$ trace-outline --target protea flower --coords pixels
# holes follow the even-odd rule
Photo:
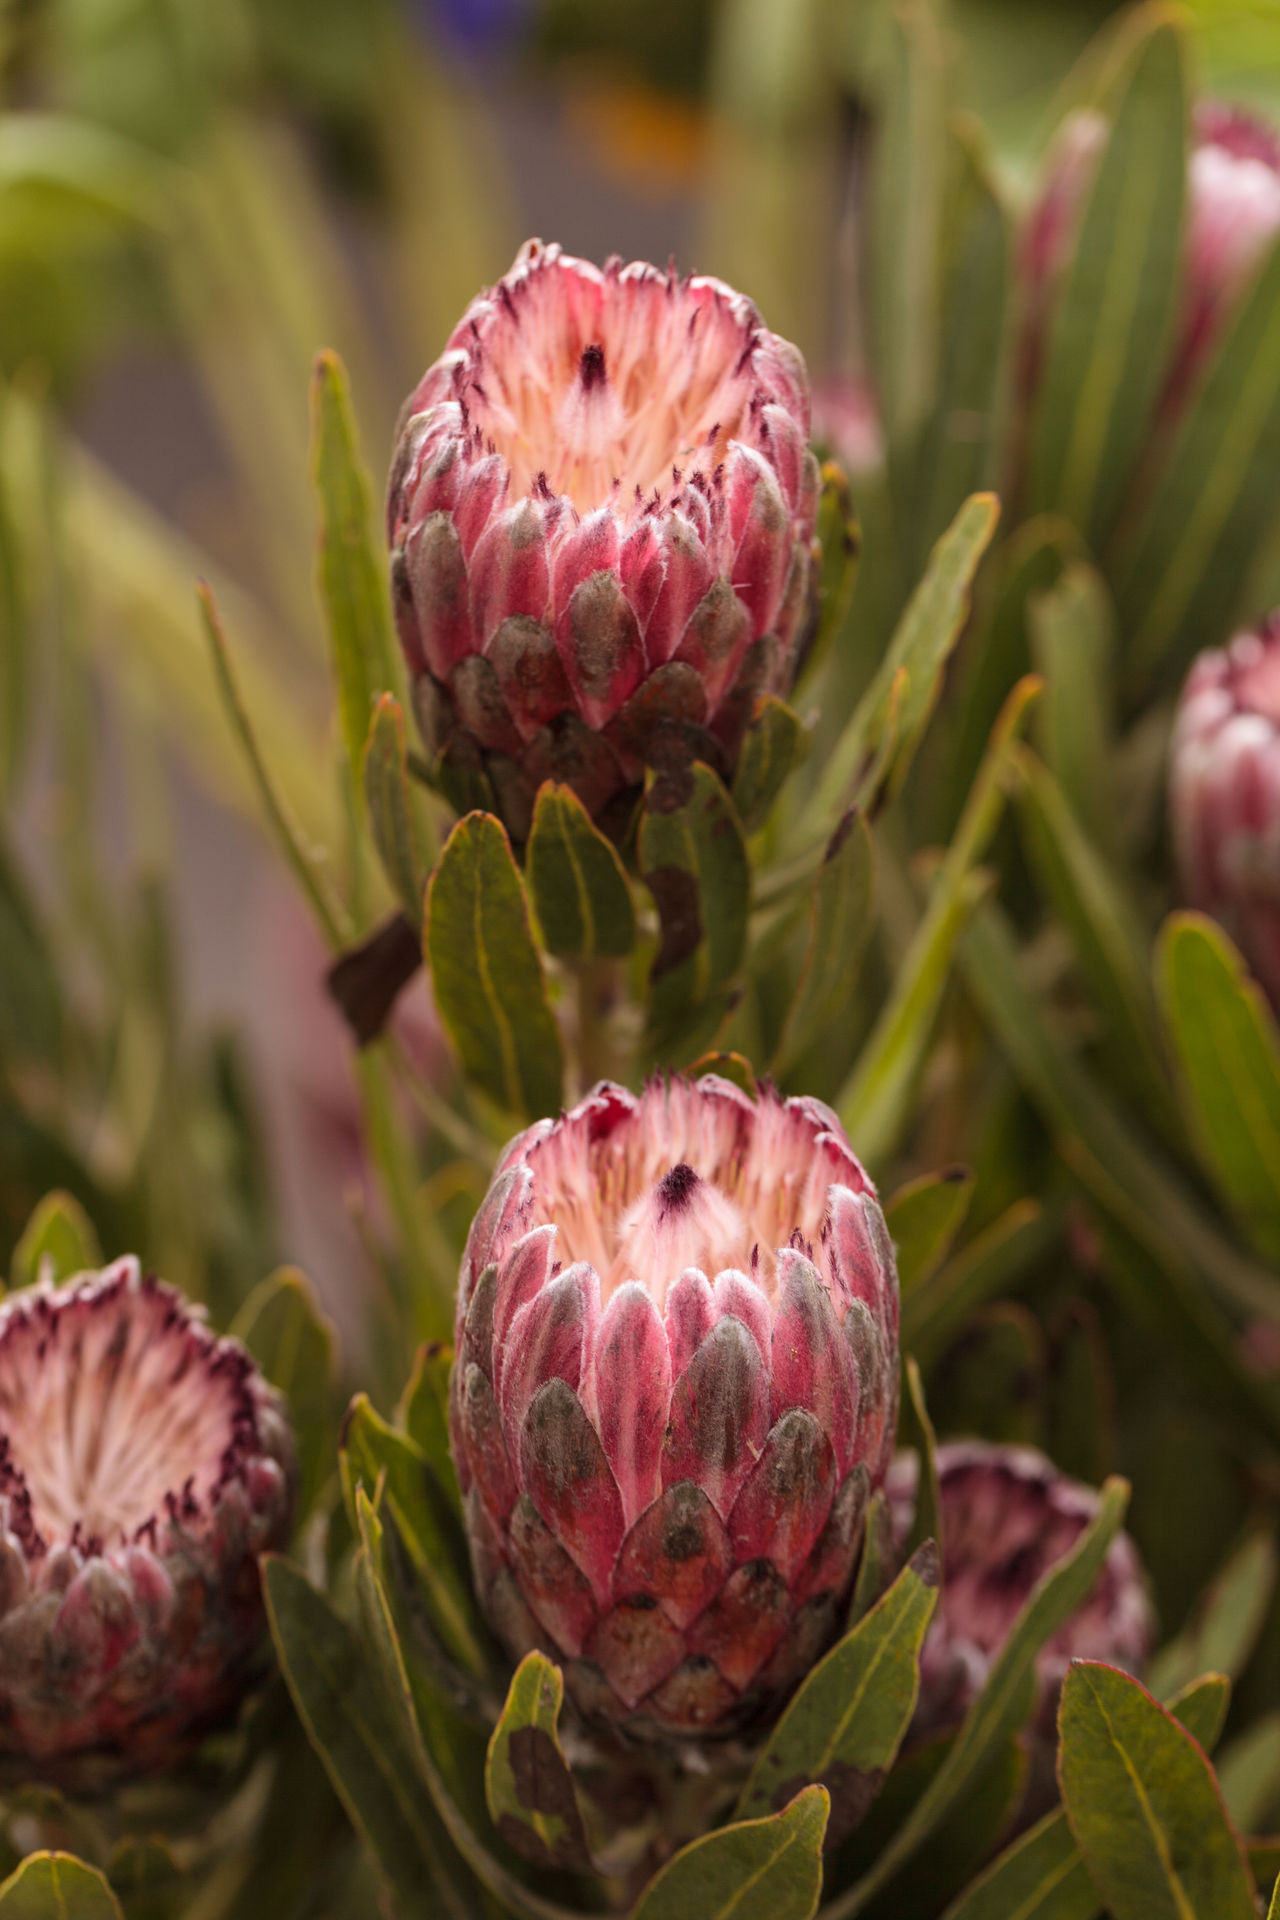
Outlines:
[[[874,1191],[832,1112],[813,1099],[783,1099],[767,1087],[754,1100],[723,1079],[652,1081],[640,1098],[604,1082],[558,1122],[539,1122],[509,1145],[472,1230],[461,1270],[452,1397],[453,1450],[466,1503],[474,1575],[485,1610],[514,1660],[535,1646],[562,1663],[571,1696],[586,1718],[632,1736],[737,1734],[774,1711],[834,1635],[858,1558],[865,1499],[885,1474],[896,1427],[898,1302],[894,1257]]]
[[[917,1739],[956,1729],[977,1696],[1016,1619],[1044,1574],[1069,1552],[1099,1510],[1095,1491],[1061,1475],[1048,1459],[1033,1449],[974,1442],[944,1444],[938,1451],[943,1551],[941,1598],[922,1651],[919,1700],[911,1732]],[[1101,1660],[1139,1674],[1151,1650],[1154,1623],[1140,1563],[1132,1541],[1122,1533],[1114,1539],[1092,1593],[1036,1657],[1038,1700],[1033,1729],[1051,1751],[1058,1694],[1071,1659]],[[887,1481],[895,1534],[902,1543],[910,1530],[918,1475],[917,1456],[903,1453],[892,1462]]]
[[[1280,230],[1280,134],[1253,115],[1212,102],[1202,102],[1196,111],[1188,180],[1184,294],[1163,403],[1166,413],[1176,407],[1205,359],[1229,312]],[[1035,385],[1055,282],[1073,246],[1080,212],[1105,136],[1107,125],[1100,114],[1084,108],[1066,118],[1051,156],[1044,187],[1027,223],[1023,243],[1026,312],[1023,341],[1024,385]]]
[[[131,1256],[55,1289],[42,1286],[14,1294],[0,1308],[0,1766],[11,1775],[35,1774],[76,1787],[97,1787],[114,1776],[163,1768],[234,1707],[246,1685],[264,1624],[256,1555],[288,1538],[294,1449],[281,1402],[236,1341],[216,1338],[177,1291],[142,1274]]]
[[[386,508],[394,605],[425,741],[468,804],[493,802],[517,842],[526,838],[534,792],[547,777],[569,783],[595,817],[620,832],[648,763],[694,754],[729,775],[757,696],[789,688],[811,612],[818,467],[807,449],[810,402],[800,353],[764,328],[752,303],[717,281],[613,260],[602,269],[530,241],[502,282],[475,300],[405,406]]]
[[[1280,613],[1274,613],[1256,629],[1238,634],[1225,648],[1206,651],[1195,660],[1181,696],[1171,744],[1170,799],[1174,845],[1186,901],[1218,919],[1235,940],[1276,1006],[1280,1006]]]

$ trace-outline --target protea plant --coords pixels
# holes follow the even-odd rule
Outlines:
[[[1170,801],[1174,844],[1186,902],[1213,915],[1228,929],[1275,1004],[1280,1006],[1280,614],[1273,614],[1256,628],[1239,634],[1225,648],[1206,651],[1194,662],[1181,696],[1170,752]]]
[[[789,689],[810,623],[818,468],[808,449],[809,391],[799,351],[766,329],[751,302],[715,280],[611,260],[602,270],[535,241],[524,246],[508,276],[474,301],[404,408],[386,505],[393,597],[423,737],[458,799],[495,808],[517,842],[526,838],[535,789],[547,778],[568,783],[599,822],[620,832],[647,765],[693,755],[730,774],[757,696]]]
[[[42,1285],[12,1295],[0,1309],[0,1756],[9,1775],[37,1775],[80,1788],[169,1766],[193,1741],[233,1710],[250,1678],[264,1623],[256,1557],[288,1540],[294,1474],[293,1441],[281,1401],[237,1342],[214,1336],[179,1292],[143,1274],[132,1256],[55,1288]]]
[[[922,1651],[913,1737],[924,1738],[957,1728],[982,1689],[992,1663],[1041,1578],[1070,1551],[1099,1511],[1096,1492],[1061,1473],[1035,1449],[965,1441],[942,1445],[937,1454],[943,1558],[940,1602]],[[1154,1621],[1142,1570],[1133,1542],[1122,1532],[1112,1542],[1090,1597],[1042,1647],[1036,1659],[1037,1707],[1033,1724],[1051,1753],[1058,1694],[1071,1659],[1101,1660],[1140,1675],[1152,1649]],[[887,1481],[896,1538],[905,1540],[910,1530],[918,1482],[918,1457],[906,1452],[892,1462]]]
[[[742,1733],[770,1717],[834,1636],[858,1559],[865,1502],[886,1472],[896,1428],[898,1299],[894,1256],[874,1190],[832,1113],[818,1102],[761,1091],[756,1099],[715,1076],[653,1080],[639,1098],[604,1082],[559,1121],[537,1123],[508,1146],[471,1233],[461,1271],[451,1409],[453,1453],[465,1499],[475,1583],[492,1625],[514,1659],[538,1647],[562,1665],[570,1695],[588,1721],[628,1736],[692,1739]]]

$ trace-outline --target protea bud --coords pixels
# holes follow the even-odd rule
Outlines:
[[[517,842],[526,838],[535,789],[547,777],[570,783],[594,817],[618,830],[649,764],[693,754],[729,775],[757,696],[789,688],[811,608],[817,467],[807,448],[810,402],[800,353],[764,328],[752,303],[720,283],[613,260],[602,269],[530,241],[505,279],[473,303],[405,406],[386,507],[394,604],[424,738],[461,795],[493,802]]]
[[[452,1406],[453,1451],[465,1497],[474,1574],[487,1616],[514,1659],[537,1646],[562,1663],[569,1692],[586,1719],[632,1736],[725,1737],[770,1716],[834,1635],[858,1558],[865,1501],[886,1471],[896,1427],[898,1298],[894,1257],[874,1191],[832,1113],[815,1100],[748,1095],[714,1077],[652,1082],[639,1099],[605,1082],[559,1121],[538,1123],[509,1146],[470,1234],[460,1280]]]
[[[1257,628],[1237,635],[1225,648],[1205,651],[1193,664],[1182,693],[1171,742],[1170,798],[1173,839],[1186,902],[1216,917],[1233,937],[1276,1006],[1280,1006],[1280,612]]]
[[[1280,231],[1280,137],[1270,125],[1244,112],[1205,101],[1197,107],[1188,175],[1184,291],[1163,403],[1166,413],[1180,402],[1245,284]],[[1044,187],[1024,229],[1023,256],[1026,308],[1023,341],[1023,384],[1032,387],[1037,379],[1054,284],[1074,244],[1082,204],[1105,139],[1106,125],[1100,114],[1084,108],[1066,118],[1051,156]]]
[[[76,1788],[98,1788],[113,1777],[163,1768],[234,1707],[247,1684],[264,1623],[256,1556],[288,1538],[294,1447],[282,1404],[236,1341],[216,1338],[177,1291],[143,1275],[131,1256],[55,1289],[41,1286],[12,1295],[0,1308],[0,1764],[9,1775],[36,1774]]]
[[[1069,1552],[1099,1511],[1095,1491],[1061,1475],[1048,1459],[1032,1449],[963,1441],[938,1449],[943,1556],[941,1598],[922,1651],[919,1696],[912,1736],[924,1738],[957,1728],[976,1698],[1015,1621],[1042,1577]],[[1059,1689],[1071,1659],[1086,1657],[1140,1672],[1152,1648],[1153,1618],[1138,1555],[1127,1534],[1115,1537],[1091,1595],[1038,1654],[1036,1731],[1051,1744]],[[893,1460],[887,1482],[896,1538],[904,1543],[911,1527],[918,1476],[918,1457],[904,1453]]]

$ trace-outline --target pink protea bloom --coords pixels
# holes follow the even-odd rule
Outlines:
[[[1016,1620],[1041,1578],[1073,1548],[1099,1510],[1096,1492],[1061,1475],[1048,1459],[1033,1449],[971,1441],[947,1444],[937,1450],[943,1544],[941,1598],[923,1647],[913,1738],[955,1730],[972,1705]],[[1152,1648],[1154,1622],[1141,1565],[1131,1539],[1122,1533],[1114,1539],[1091,1595],[1041,1650],[1036,1661],[1038,1700],[1033,1728],[1041,1743],[1051,1746],[1058,1695],[1069,1664],[1075,1658],[1104,1661],[1140,1675]],[[887,1481],[896,1538],[905,1542],[912,1521],[918,1477],[918,1458],[909,1452],[894,1458]]]
[[[1163,402],[1165,412],[1176,409],[1206,358],[1232,308],[1280,231],[1280,136],[1269,124],[1247,113],[1212,102],[1201,102],[1196,111],[1187,187],[1187,218],[1183,298]],[[1068,116],[1051,153],[1042,192],[1029,217],[1022,240],[1026,308],[1023,338],[1023,380],[1031,388],[1038,376],[1054,286],[1074,243],[1081,208],[1106,136],[1106,121],[1096,111],[1085,109]]]
[[[1175,852],[1187,903],[1216,917],[1232,936],[1274,1003],[1280,1007],[1280,612],[1255,629],[1236,635],[1225,648],[1205,651],[1193,664],[1182,693],[1173,731],[1170,758],[1170,809]]]
[[[35,1774],[81,1790],[170,1765],[194,1739],[232,1711],[248,1681],[264,1625],[256,1556],[287,1541],[292,1503],[294,1446],[282,1403],[237,1342],[216,1338],[175,1290],[143,1275],[132,1257],[53,1289],[42,1285],[14,1294],[0,1306],[0,1769],[11,1777]]]
[[[463,795],[491,799],[517,841],[526,838],[535,789],[547,777],[569,783],[595,817],[620,829],[649,762],[691,753],[730,775],[757,696],[789,688],[811,608],[818,469],[807,448],[809,404],[805,366],[796,348],[764,328],[753,304],[718,281],[612,260],[603,269],[530,241],[504,279],[474,302],[404,408],[389,486],[387,518],[395,612],[425,740]]]
[[[686,1738],[740,1733],[773,1713],[836,1632],[858,1557],[867,1491],[883,1481],[896,1429],[898,1298],[893,1252],[873,1189],[832,1113],[818,1102],[763,1091],[753,1100],[724,1079],[652,1081],[640,1098],[604,1082],[559,1121],[538,1123],[509,1146],[471,1232],[461,1272],[452,1396],[453,1451],[466,1503],[473,1568],[484,1608],[513,1659],[538,1646],[562,1663],[571,1696],[587,1719],[632,1735]]]

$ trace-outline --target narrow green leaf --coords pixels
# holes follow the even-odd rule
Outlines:
[[[913,1514],[904,1550],[911,1553],[928,1541],[934,1542],[939,1557],[945,1552],[941,1495],[937,1459],[936,1433],[928,1411],[920,1369],[913,1355],[904,1352],[902,1363],[903,1384],[905,1392],[898,1439],[900,1448],[914,1450],[917,1464]]]
[[[1275,513],[1274,477],[1280,454],[1280,246],[1275,246],[1228,323],[1207,371],[1190,398],[1134,533],[1124,544],[1111,571],[1133,680],[1142,683],[1157,675],[1167,684],[1176,684],[1197,648],[1225,639],[1238,607],[1240,584]]]
[[[66,1852],[41,1852],[30,1855],[0,1887],[0,1913],[4,1920],[123,1920],[121,1907],[103,1874]]]
[[[614,847],[594,825],[576,794],[567,786],[545,781],[537,793],[525,860],[525,872],[532,903],[547,949],[558,957],[578,961],[629,955],[635,941],[635,911],[626,873]]]
[[[1033,1701],[1032,1674],[1037,1653],[1091,1591],[1123,1518],[1128,1496],[1127,1483],[1112,1477],[1102,1488],[1098,1515],[1068,1554],[1047,1571],[1024,1607],[989,1672],[987,1680],[939,1770],[871,1868],[852,1888],[829,1903],[824,1920],[852,1920],[895,1875],[932,1833],[963,1792],[968,1778],[995,1749],[1018,1730]]]
[[[1275,1589],[1280,1556],[1270,1531],[1259,1527],[1252,1530],[1221,1567],[1198,1602],[1185,1629],[1155,1655],[1146,1676],[1152,1692],[1163,1698],[1208,1670],[1224,1673],[1230,1680],[1239,1680],[1261,1633]]]
[[[46,1275],[56,1284],[80,1272],[101,1268],[104,1257],[93,1225],[81,1204],[69,1192],[54,1190],[39,1202],[13,1250],[10,1272],[10,1285],[15,1288],[27,1287]]]
[[[1059,1773],[1067,1817],[1097,1892],[1116,1920],[1192,1920],[1201,1915],[1218,1920],[1257,1920],[1253,1889],[1244,1852],[1228,1818],[1211,1767],[1196,1741],[1135,1680],[1113,1668],[1080,1660],[1071,1667],[1064,1682],[1059,1715]]]
[[[371,488],[359,457],[347,375],[336,353],[322,351],[315,360],[311,388],[312,464],[319,511],[319,584],[326,617],[348,759],[354,776],[358,779],[377,695],[397,688],[398,672],[388,589],[371,528]]]
[[[1267,1920],[1280,1920],[1280,1877],[1277,1877],[1268,1908]]]
[[[1273,1710],[1256,1721],[1229,1744],[1216,1763],[1216,1770],[1225,1805],[1237,1831],[1244,1833],[1256,1831],[1265,1817],[1274,1812],[1280,1799],[1280,1712]]]
[[[1000,1292],[1046,1252],[1058,1237],[1061,1224],[1052,1212],[1046,1213],[1039,1203],[1030,1199],[1017,1202],[931,1276],[902,1297],[901,1345],[915,1352],[922,1366],[929,1367],[963,1325],[988,1300]]]
[[[900,618],[881,665],[835,745],[808,815],[821,821],[843,813],[851,802],[865,806],[885,783],[899,785],[936,704],[944,668],[967,618],[973,575],[995,531],[1000,505],[993,494],[980,493],[967,500],[933,549],[927,569]],[[892,779],[877,758],[891,730]],[[905,675],[904,687],[895,705],[895,689],[899,675]]]
[[[850,809],[831,838],[814,882],[809,911],[809,936],[800,979],[783,1030],[773,1069],[781,1075],[824,1033],[846,1020],[857,984],[860,961],[874,923],[874,854],[864,817]]]
[[[282,1671],[300,1717],[350,1817],[395,1895],[399,1913],[422,1920],[440,1920],[434,1865],[440,1835],[429,1804],[416,1785],[404,1746],[404,1732],[389,1712],[382,1691],[373,1682],[354,1634],[295,1566],[273,1555],[263,1561],[263,1581],[269,1621]]]
[[[547,1000],[541,959],[531,933],[524,887],[503,825],[489,814],[473,813],[456,823],[428,885],[424,941],[438,1008],[468,1073],[482,1090],[511,1113],[531,1118],[554,1113],[560,1108],[563,1071],[560,1035]]]
[[[241,1307],[229,1331],[247,1346],[269,1381],[286,1397],[294,1429],[299,1462],[298,1520],[305,1518],[333,1467],[335,1340],[333,1326],[320,1310],[307,1281],[299,1269],[281,1267],[258,1286]]]
[[[758,1756],[735,1811],[739,1820],[774,1811],[788,1804],[801,1787],[815,1782],[827,1787],[831,1803],[825,1845],[829,1851],[858,1826],[896,1756],[913,1714],[918,1693],[920,1649],[938,1598],[938,1554],[932,1541],[919,1550],[882,1598],[809,1674]]]
[[[1202,1159],[1224,1197],[1266,1259],[1280,1263],[1280,1040],[1271,1011],[1237,950],[1219,925],[1201,914],[1171,915],[1161,934],[1156,953],[1156,978],[1170,1039],[1178,1057],[1189,1116]]]
[[[1082,562],[1070,564],[1052,589],[1031,598],[1028,608],[1033,660],[1046,685],[1039,713],[1039,740],[1043,756],[1054,773],[1069,806],[1098,849],[1109,848],[1116,833],[1111,759],[1115,730],[1114,693],[1116,650],[1115,616],[1105,585],[1095,570]]]
[[[1013,745],[1040,684],[1029,676],[1010,693],[992,735],[991,742],[931,891],[929,903],[900,966],[889,997],[836,1105],[846,1130],[872,1166],[893,1151],[908,1115],[912,1092],[925,1057],[949,975],[952,957],[967,922],[988,888],[985,877],[972,871],[993,836],[1002,814]]]
[[[812,644],[800,664],[801,682],[820,670],[838,636],[844,636],[856,583],[861,540],[847,476],[838,462],[829,458],[822,463],[817,518],[817,535],[821,550],[817,631]],[[763,820],[767,804],[756,818],[749,796],[761,790],[758,770],[753,772],[740,795],[736,779],[733,796],[745,825],[750,813],[756,826]],[[761,763],[771,779],[781,757],[772,752]],[[757,741],[754,746],[744,743],[743,756],[756,756],[767,741]],[[779,786],[790,766],[790,760],[778,776]],[[768,707],[774,696],[766,696],[761,706]],[[742,762],[740,758],[738,779],[742,779]]]
[[[637,837],[639,867],[657,905],[661,931],[660,946],[650,974],[650,1020],[655,1043],[688,1027],[691,1013],[707,1005],[739,968],[745,945],[751,878],[742,828],[727,792],[711,769],[697,762],[688,776],[662,776],[651,781]]]
[[[396,1424],[422,1452],[436,1480],[448,1495],[460,1521],[462,1517],[461,1496],[451,1455],[448,1431],[448,1399],[450,1375],[454,1357],[452,1349],[437,1342],[428,1342],[420,1347],[396,1412]]]
[[[801,752],[805,732],[796,713],[776,696],[768,695],[758,700],[742,744],[732,788],[732,797],[745,833],[751,834],[765,823],[774,801]]]
[[[942,1920],[1094,1920],[1099,1911],[1098,1896],[1079,1852],[1065,1813],[1058,1807],[1007,1848],[947,1910]],[[1230,1686],[1222,1676],[1212,1675],[1196,1682],[1168,1706],[1170,1711],[1208,1751],[1216,1741],[1228,1706]]]
[[[743,1920],[811,1920],[817,1910],[822,1881],[822,1848],[829,1807],[827,1791],[818,1785],[805,1788],[785,1809],[768,1817],[730,1825],[686,1845],[650,1882],[633,1913],[634,1920]]]
[[[488,1642],[476,1614],[465,1545],[453,1509],[418,1447],[407,1437],[384,1423],[363,1394],[356,1396],[347,1415],[342,1440],[341,1464],[344,1489],[354,1522],[354,1490],[362,1484],[376,1508],[391,1519],[411,1565],[433,1625],[446,1651],[470,1674],[482,1679],[488,1671]]]
[[[505,1705],[489,1745],[485,1777],[489,1813],[500,1835],[520,1854],[542,1868],[589,1868],[584,1825],[574,1783],[559,1740],[558,1721],[563,1699],[563,1679],[559,1668],[537,1651],[527,1654],[513,1674]]]
[[[386,876],[414,930],[420,928],[427,861],[415,817],[409,781],[405,722],[402,708],[392,695],[384,693],[377,696],[363,752],[363,781],[371,831]]]
[[[893,1536],[892,1513],[887,1496],[882,1487],[872,1495],[866,1510],[863,1544],[850,1605],[848,1625],[852,1628],[866,1615],[888,1589],[896,1575],[899,1557]]]
[[[1171,332],[1182,292],[1182,220],[1187,168],[1187,85],[1181,32],[1164,8],[1138,10],[1123,56],[1109,132],[1086,194],[1070,263],[1054,298],[1032,431],[1030,486],[1032,508],[1062,512],[1096,546],[1113,522],[1118,500],[1146,435],[1164,377]]]
[[[966,1217],[973,1194],[973,1176],[965,1169],[956,1167],[937,1174],[922,1175],[901,1188],[888,1199],[884,1213],[895,1248],[900,1291],[904,1297],[928,1279],[946,1257]]]
[[[257,736],[243,700],[211,589],[203,581],[196,590],[200,617],[211,651],[218,687],[226,713],[239,742],[264,814],[331,947],[339,950],[351,938],[345,912],[334,899],[320,868],[319,857],[305,845],[300,831],[274,781],[259,747]]]

